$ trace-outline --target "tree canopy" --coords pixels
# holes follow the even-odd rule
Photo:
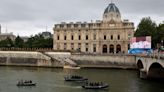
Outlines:
[[[12,40],[8,37],[4,40],[0,41],[0,47],[4,47],[2,48],[6,47],[9,48],[14,46],[14,44]]]
[[[10,47],[19,48],[52,48],[53,46],[53,39],[51,38],[46,38],[46,39],[41,35],[43,34],[38,34],[34,36],[32,36],[29,38],[28,39],[26,42],[19,36],[18,35],[14,41],[13,42],[10,38],[4,39],[6,40],[1,40],[0,43],[0,47],[7,48],[12,48]]]
[[[150,17],[144,17],[146,18],[142,18],[138,26],[134,35],[135,37],[150,36],[152,37],[152,48],[156,48],[158,42],[159,44],[162,39],[163,39],[164,33],[163,24],[160,24],[158,27],[157,24],[153,21],[152,21]]]
[[[24,43],[23,39],[18,36],[17,36],[15,40],[15,43],[14,44],[16,48],[23,48],[24,47]]]

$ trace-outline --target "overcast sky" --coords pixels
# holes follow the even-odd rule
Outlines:
[[[86,21],[88,22],[92,20],[102,20],[102,17],[104,10],[108,5],[111,1],[109,0],[0,0],[0,23],[2,27],[2,32],[12,32],[16,35],[24,36],[28,36],[36,34],[40,32],[46,31],[46,26],[51,33],[53,33],[52,27],[53,29],[54,24],[62,22],[76,22],[80,21],[82,22]],[[162,23],[164,20],[164,0],[113,0],[113,1],[119,9],[121,13],[122,17],[122,19],[128,19],[136,24],[134,25],[137,26],[140,21],[142,17],[146,17],[150,16],[152,20],[156,21],[156,23]]]

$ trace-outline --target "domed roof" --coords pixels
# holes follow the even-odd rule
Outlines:
[[[105,8],[104,14],[112,12],[115,12],[120,14],[119,10],[114,3],[110,3],[106,9]]]

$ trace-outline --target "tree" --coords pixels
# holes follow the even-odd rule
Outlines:
[[[15,40],[15,47],[18,48],[23,48],[24,47],[24,43],[23,39],[21,39],[18,35]]]
[[[38,34],[34,36],[31,36],[25,44],[26,47],[29,48],[52,48],[53,46],[53,39],[51,38],[43,39],[45,38],[41,35],[43,34]]]
[[[159,24],[159,26],[157,28],[158,39],[158,43],[162,43],[160,44],[164,45],[164,24]]]
[[[10,48],[14,46],[14,45],[12,40],[8,37],[4,40],[0,41],[0,47],[4,47],[7,48],[5,47]]]
[[[150,17],[144,17],[146,18],[142,18],[141,21],[138,26],[136,31],[134,35],[136,37],[147,36],[151,36],[152,38],[152,47],[155,48],[158,41],[157,27],[156,23],[152,21]]]

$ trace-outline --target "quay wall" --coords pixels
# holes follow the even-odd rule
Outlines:
[[[0,51],[0,65],[7,65],[22,66],[51,66],[51,61],[50,57],[48,57],[42,54],[43,53],[35,52],[31,52],[15,51]]]
[[[72,60],[78,65],[83,68],[126,68],[136,68],[135,58],[136,58],[135,56],[131,55],[125,55],[119,54],[121,55],[109,54],[104,55],[98,54],[94,55],[90,54],[73,54],[66,52],[68,53],[60,52],[47,52],[43,53],[39,52],[35,52],[19,51],[0,51],[0,65],[9,65],[26,66],[30,66],[47,67],[63,67],[65,59],[68,58]]]
[[[121,55],[116,54],[118,55],[113,54],[101,55],[102,54],[98,55],[97,54],[95,55],[85,55],[87,54],[81,55],[82,54],[78,55],[74,54],[75,55],[71,55],[71,59],[77,63],[77,65],[81,66],[82,67],[90,68],[94,67],[97,68],[95,67],[100,68],[126,68],[124,69],[129,68],[131,69],[134,68],[136,69],[137,67],[135,61],[135,56],[133,55],[123,55],[119,54]]]

